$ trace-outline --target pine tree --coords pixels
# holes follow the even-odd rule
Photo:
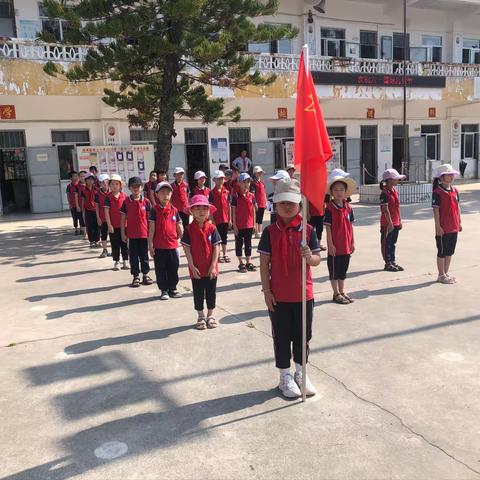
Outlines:
[[[235,121],[240,119],[239,107],[224,113],[224,99],[209,97],[209,86],[219,86],[233,88],[244,88],[249,85],[267,85],[276,79],[274,75],[265,76],[253,70],[253,60],[238,53],[245,50],[249,42],[267,42],[296,36],[299,32],[291,27],[252,23],[255,17],[276,14],[279,0],[85,0],[71,2],[67,0],[44,0],[51,17],[66,19],[70,24],[64,39],[67,44],[92,45],[84,61],[66,70],[49,62],[44,70],[51,75],[62,75],[72,82],[102,80],[112,80],[115,87],[104,89],[103,101],[109,106],[126,111],[130,125],[156,129],[158,133],[156,167],[167,169],[175,131],[174,124],[175,116],[199,119],[205,123]]]

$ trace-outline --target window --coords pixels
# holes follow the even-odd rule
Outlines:
[[[321,28],[321,56],[341,57],[345,57],[345,30],[341,29]]]
[[[272,138],[287,138],[294,137],[294,128],[288,127],[286,128],[268,128],[267,134],[269,139]]]
[[[393,60],[400,60],[409,59],[409,33],[405,38],[403,33],[393,33]]]
[[[462,125],[461,155],[461,159],[479,159],[478,153],[479,145],[478,146],[479,138],[479,125]]]
[[[39,12],[39,16],[42,23],[42,32],[49,34],[52,38],[52,40],[60,41],[64,41],[64,36],[68,28],[68,22],[63,19],[50,19],[48,15],[48,11],[42,3],[38,3]]]
[[[52,145],[57,147],[58,158],[59,160],[60,178],[64,180],[68,179],[71,171],[76,169],[75,163],[76,155],[76,147],[81,146],[86,146],[90,145],[89,130],[74,130],[70,131],[56,130],[52,130],[51,134],[52,140]]]
[[[268,53],[273,54],[277,53],[286,54],[291,54],[292,50],[291,39],[281,39],[279,40],[270,42],[250,43],[248,45],[248,51],[254,53]],[[292,25],[286,24],[275,24],[271,23],[268,25],[279,26],[286,26],[290,27]]]
[[[131,129],[130,130],[130,142],[133,144],[148,144],[157,145],[157,131],[155,130]]]
[[[377,58],[377,31],[360,31],[360,58]]]
[[[391,36],[382,36],[381,39],[381,57],[382,59],[391,60],[393,57],[393,40]]]
[[[480,64],[480,40],[464,39],[463,42],[462,63],[467,64]]]
[[[15,17],[13,1],[11,0],[0,0],[0,37],[15,37]]]
[[[199,128],[194,128],[190,129],[185,129],[185,144],[208,144],[208,138],[207,129]]]
[[[327,127],[328,134],[330,139],[332,150],[334,155],[333,156],[329,163],[330,170],[334,168],[340,168],[345,169],[347,168],[346,161],[346,127],[330,126],[332,127]]]
[[[426,49],[427,53],[427,62],[442,62],[442,37],[440,36],[422,35],[422,41],[423,45]]]
[[[421,136],[425,137],[426,159],[429,160],[441,160],[440,148],[441,140],[440,129],[440,125],[421,125]]]
[[[287,163],[287,147],[294,139],[294,129],[290,127],[285,128],[268,128],[267,133],[269,140],[273,142],[274,146],[274,162],[275,170],[284,169]]]
[[[247,150],[247,156],[251,155],[250,135],[250,128],[229,128],[229,138],[230,160],[232,161],[239,156],[242,150]]]

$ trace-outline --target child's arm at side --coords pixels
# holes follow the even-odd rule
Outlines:
[[[183,244],[185,255],[187,259],[188,265],[195,279],[200,279],[201,277],[199,270],[196,268],[193,262],[193,258],[191,252],[191,248],[187,245]]]
[[[113,234],[114,232],[114,228],[111,222],[110,215],[109,213],[110,209],[106,207],[104,207],[105,209],[105,216],[108,227],[109,232]]]
[[[435,232],[437,236],[443,236],[444,233],[440,223],[440,215],[439,208],[433,208],[434,219],[435,223]]]
[[[392,232],[394,228],[389,209],[388,210],[388,205],[381,205],[381,210],[386,219],[387,223],[387,232],[390,233]]]
[[[212,260],[209,269],[209,275],[210,279],[216,278],[217,276],[217,271],[216,273],[217,267],[216,268],[219,255],[220,250],[220,246],[219,244],[214,246],[212,254]]]
[[[177,235],[180,240],[183,236],[184,230],[182,222],[177,222],[176,227]]]
[[[125,229],[126,225],[126,214],[122,212],[121,219],[121,235],[122,241],[126,243],[127,241],[126,233]]]
[[[154,253],[153,240],[155,232],[155,221],[149,220],[148,242],[148,247],[150,255],[153,259]]]
[[[232,216],[232,224],[235,236],[236,234],[237,236],[239,232],[238,229],[236,225],[236,207],[232,206],[231,208]]]
[[[352,232],[351,249],[351,253],[354,253],[355,251],[355,239],[354,228],[352,224]]]
[[[96,213],[98,227],[102,225],[102,222],[100,218],[100,207],[98,203],[96,203]]]
[[[331,226],[329,225],[325,225],[325,227],[327,235],[327,241],[328,255],[335,256],[336,250],[336,249],[333,243],[331,230]]]
[[[81,207],[80,204],[79,195],[78,191],[75,191],[74,195],[76,208],[78,213],[82,212],[81,211]]]
[[[264,294],[264,300],[267,307],[269,311],[274,311],[274,307],[276,303],[275,299],[271,290],[270,281],[270,255],[260,253],[260,271],[262,290]]]

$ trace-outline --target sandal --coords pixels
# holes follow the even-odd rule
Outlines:
[[[227,255],[226,255],[222,258],[224,258],[225,263],[230,263],[231,261],[230,257]]]
[[[404,267],[401,266],[395,263],[393,265],[397,270],[398,271],[404,271]]]
[[[143,282],[142,280],[143,285],[151,285],[153,284],[153,280],[147,275],[144,275],[143,278]]]
[[[243,264],[243,263],[239,265],[238,270],[241,273],[245,273],[247,272],[247,268],[245,264]]]
[[[349,303],[354,303],[355,300],[350,297],[346,294],[345,293],[341,293],[342,296],[347,300],[348,300]]]
[[[219,256],[218,261],[220,263],[225,263],[225,257],[223,256]]]
[[[207,323],[206,325],[205,319],[204,317],[199,317],[195,326],[196,329],[199,330],[205,330],[207,327]]]
[[[397,272],[399,271],[397,267],[395,265],[391,264],[386,264],[384,268],[384,271],[393,272]]]
[[[134,287],[135,288],[140,286],[140,278],[138,277],[134,277],[132,282],[131,287]]]
[[[247,263],[246,265],[246,269],[251,272],[253,272],[257,271],[257,268],[251,263]]]
[[[446,275],[439,275],[437,279],[437,282],[444,284],[454,284],[455,282],[456,281]]]
[[[208,328],[211,329],[217,328],[218,326],[218,324],[216,320],[213,316],[209,316],[211,317],[207,317],[206,323]]]
[[[333,296],[333,302],[339,304],[343,305],[350,304],[350,301],[345,298],[342,294],[338,294]]]

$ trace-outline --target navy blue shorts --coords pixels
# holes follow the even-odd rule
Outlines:
[[[455,252],[458,237],[458,233],[456,232],[454,233],[449,233],[442,236],[436,236],[437,254],[438,258],[443,258],[453,256]]]

